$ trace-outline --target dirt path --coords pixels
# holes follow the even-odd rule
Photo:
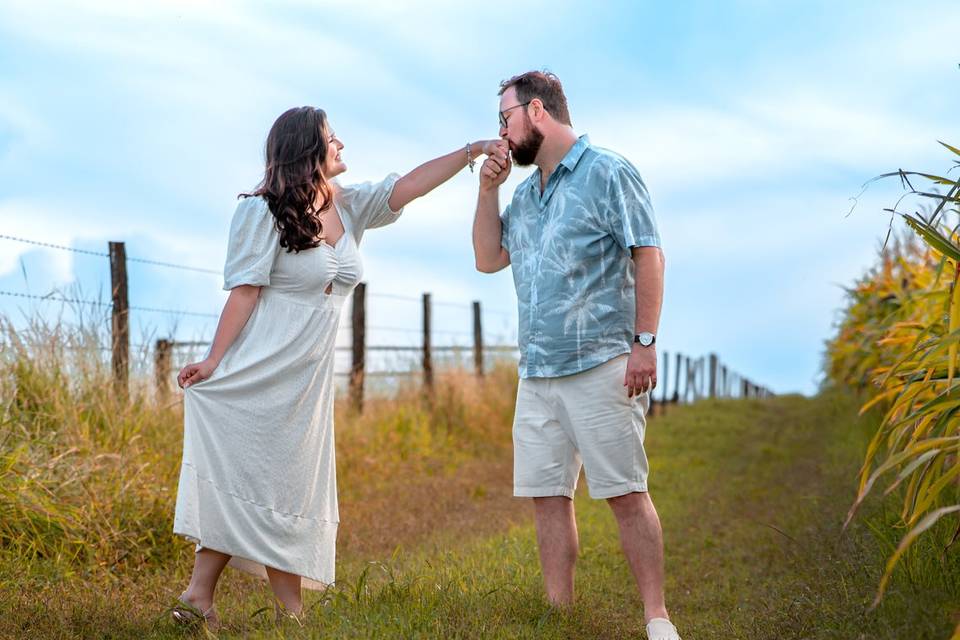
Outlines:
[[[338,554],[342,557],[382,558],[391,554],[399,547],[403,550],[426,547],[455,540],[461,543],[472,538],[486,537],[507,530],[510,526],[533,520],[528,501],[512,497],[512,456],[508,453],[495,459],[465,462],[452,472],[397,482],[377,491],[354,490],[340,505],[341,523],[338,538]]]

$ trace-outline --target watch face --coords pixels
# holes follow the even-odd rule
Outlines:
[[[654,338],[653,334],[646,332],[636,335],[636,341],[643,346],[649,346],[653,344]]]

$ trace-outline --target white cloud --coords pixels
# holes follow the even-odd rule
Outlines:
[[[16,100],[14,96],[0,93],[0,166],[10,166],[26,153],[39,148],[49,147],[53,140],[51,126],[34,112]]]
[[[849,104],[810,92],[788,95],[772,89],[770,94],[759,94],[725,109],[681,106],[591,115],[589,128],[592,142],[611,147],[631,159],[649,180],[654,192],[737,184],[745,186],[790,175],[808,176],[840,170],[864,171],[864,167],[877,167],[877,173],[890,168],[893,163],[917,162],[936,151],[936,140],[942,129],[900,114],[884,112],[870,106]]]

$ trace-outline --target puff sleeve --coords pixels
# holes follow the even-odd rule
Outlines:
[[[241,285],[266,286],[270,284],[270,276],[275,260],[280,248],[279,237],[274,218],[265,200],[260,197],[247,197],[238,204],[231,223],[226,261],[224,271],[224,290],[229,290]]]
[[[400,178],[399,174],[391,173],[383,180],[379,182],[371,182],[342,186],[338,194],[338,204],[343,212],[349,217],[349,225],[358,244],[365,229],[381,227],[395,222],[399,217],[403,209],[395,212],[390,209],[388,202],[396,182]]]

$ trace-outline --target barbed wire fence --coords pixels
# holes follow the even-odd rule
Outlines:
[[[400,377],[420,374],[425,389],[432,389],[437,355],[462,368],[470,358],[475,375],[482,377],[487,367],[486,357],[517,357],[517,344],[496,344],[484,337],[484,317],[495,316],[510,318],[515,314],[504,310],[483,308],[480,301],[466,303],[434,299],[429,292],[419,297],[388,292],[367,292],[367,283],[359,283],[351,296],[350,323],[341,329],[350,334],[350,345],[336,345],[336,351],[350,353],[350,370],[334,372],[336,376],[347,378],[351,401],[358,410],[363,408],[365,381],[368,377]],[[130,312],[136,312],[217,319],[220,313],[129,304],[128,262],[210,275],[223,275],[221,270],[127,255],[125,242],[109,242],[106,253],[2,234],[0,240],[109,260],[111,280],[111,301],[93,300],[53,294],[46,295],[0,290],[0,296],[36,301],[91,306],[110,310],[110,354],[116,392],[123,394],[129,393],[130,346],[152,351],[155,382],[158,394],[167,395],[173,390],[173,355],[175,350],[210,346],[207,340],[177,340],[171,337],[157,339],[154,344],[131,345],[129,322]],[[773,395],[771,391],[728,369],[715,354],[697,358],[663,352],[659,375],[659,388],[653,395],[651,406],[694,402],[707,397],[761,398]],[[422,307],[420,328],[368,324],[367,298],[417,303]],[[433,326],[435,306],[467,310],[471,313],[471,330],[439,329]],[[369,369],[367,353],[404,354],[419,359],[417,368]],[[368,331],[420,336],[419,344],[367,344]],[[471,344],[433,344],[433,335],[464,339]]]

